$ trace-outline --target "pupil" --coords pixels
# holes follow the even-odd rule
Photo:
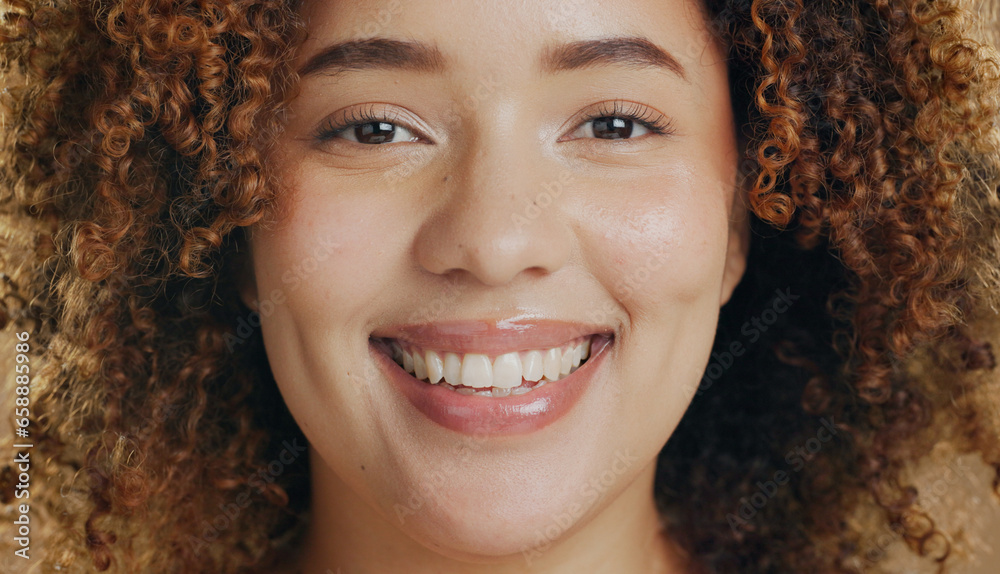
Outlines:
[[[387,142],[392,140],[395,132],[395,128],[394,124],[383,122],[369,122],[367,123],[358,125],[354,128],[355,136],[360,143],[371,144],[378,144]]]
[[[626,139],[631,135],[633,127],[632,120],[619,117],[602,117],[593,119],[593,128],[594,134],[597,138],[606,139]]]

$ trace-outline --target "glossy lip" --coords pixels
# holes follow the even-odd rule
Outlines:
[[[388,346],[382,341],[370,338],[369,347],[383,373],[414,407],[434,422],[448,429],[468,435],[508,436],[531,433],[550,425],[569,411],[586,391],[614,341],[613,334],[600,333],[592,341],[591,356],[570,374],[541,388],[523,394],[504,397],[486,397],[475,395],[465,395],[415,378],[392,360]],[[538,348],[552,341],[536,337],[565,337],[550,346],[586,333],[576,330],[568,338],[565,328],[569,323],[555,324],[562,334],[543,330],[535,331],[527,348]],[[489,343],[495,351],[509,352],[512,339],[507,339],[506,343],[494,340]],[[478,346],[467,340],[464,348],[472,350],[461,352],[484,352],[483,340],[478,340]],[[573,324],[574,329],[583,328],[578,324]],[[449,344],[448,348],[453,349],[457,346]]]
[[[389,338],[416,346],[424,350],[436,350],[459,353],[478,353],[495,356],[510,352],[557,347],[579,337],[595,334],[612,336],[615,330],[609,326],[565,321],[532,319],[524,321],[483,321],[461,320],[397,326],[375,330],[371,337]]]

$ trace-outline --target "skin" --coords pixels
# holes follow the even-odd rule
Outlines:
[[[304,9],[310,36],[296,56],[297,67],[332,43],[367,37],[413,40],[436,46],[446,63],[439,71],[381,68],[304,76],[274,158],[287,203],[282,218],[251,230],[251,268],[240,294],[249,306],[262,309],[261,328],[271,368],[288,407],[310,442],[313,524],[290,572],[587,573],[687,572],[681,553],[660,530],[652,492],[656,457],[685,412],[709,358],[719,312],[744,272],[748,239],[745,209],[736,188],[739,153],[722,47],[712,42],[694,1],[479,2],[471,0],[395,0],[387,2],[306,2]],[[529,436],[469,437],[438,426],[415,410],[380,374],[367,347],[369,333],[381,326],[411,322],[420,310],[419,320],[541,318],[604,323],[616,328],[616,341],[591,388],[567,415]],[[545,49],[562,43],[617,36],[641,36],[669,53],[683,66],[686,80],[664,67],[605,64],[567,71],[547,72],[538,61]],[[637,103],[672,121],[673,135],[647,134],[615,141],[592,137],[585,115],[616,99]],[[368,145],[338,137],[321,143],[313,135],[326,123],[360,107],[408,127],[420,140]],[[580,494],[584,484],[614,475],[599,497]],[[546,187],[561,190],[538,212],[528,209]],[[447,483],[428,494],[424,486],[437,478]]]

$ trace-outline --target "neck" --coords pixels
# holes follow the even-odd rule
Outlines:
[[[414,540],[356,495],[313,451],[310,455],[313,492],[311,504],[311,521],[299,557],[296,571],[302,574],[338,574],[380,572],[406,572],[410,574],[520,574],[528,570],[540,574],[575,574],[581,572],[625,574],[680,574],[688,571],[681,550],[669,540],[663,530],[653,496],[655,461],[647,466],[625,490],[572,532],[565,533],[548,545],[507,556],[485,558],[479,562],[458,560],[430,549]]]

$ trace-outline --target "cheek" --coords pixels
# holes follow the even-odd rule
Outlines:
[[[583,250],[591,260],[587,263],[606,287],[614,301],[630,317],[622,338],[620,369],[612,378],[620,388],[621,413],[643,413],[615,432],[626,433],[651,453],[662,447],[684,413],[703,373],[714,339],[728,243],[731,188],[710,183],[710,174],[678,169],[666,175],[630,182],[622,193],[598,209],[591,209],[590,229],[603,231],[589,234]]]
[[[302,177],[295,182],[296,203],[278,228],[264,232],[254,239],[254,257],[259,289],[264,293],[278,287],[289,295],[286,307],[300,327],[314,323],[326,325],[350,323],[353,319],[364,320],[363,312],[378,293],[386,289],[389,275],[396,262],[391,259],[401,252],[391,243],[405,236],[402,232],[409,222],[402,212],[381,197],[363,193],[339,194],[326,176]]]
[[[689,305],[707,297],[718,297],[728,241],[728,196],[719,186],[698,184],[705,178],[680,170],[669,177],[652,177],[629,183],[627,193],[617,195],[614,201],[588,209],[589,227],[600,233],[591,233],[584,252],[592,258],[591,268],[604,270],[600,279],[611,290],[611,295],[629,310],[630,314],[659,311],[665,306]]]
[[[262,328],[268,360],[285,401],[308,438],[328,452],[353,452],[347,429],[370,426],[358,413],[371,412],[373,372],[358,369],[358,358],[367,355],[367,337],[378,297],[393,289],[400,265],[407,265],[399,246],[391,243],[405,239],[408,222],[404,209],[393,206],[390,196],[363,191],[347,192],[339,181],[320,169],[288,181],[296,197],[276,227],[255,231],[253,238],[253,260],[261,306]],[[275,302],[264,306],[264,298]]]

